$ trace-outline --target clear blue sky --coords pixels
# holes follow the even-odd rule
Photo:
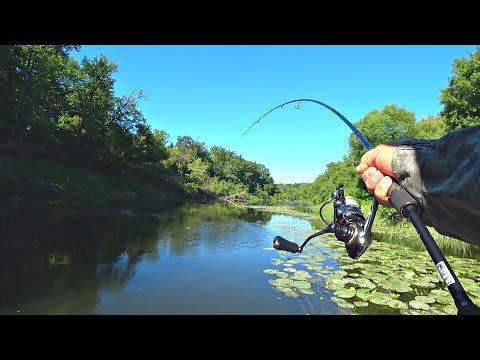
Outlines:
[[[120,96],[142,88],[148,98],[139,102],[139,108],[152,128],[166,131],[174,144],[178,136],[190,135],[195,141],[204,142],[207,148],[219,146],[232,151],[246,159],[265,165],[276,183],[312,182],[324,171],[329,162],[341,160],[348,150],[348,139],[351,131],[334,113],[316,104],[303,102],[297,110],[294,103],[273,112],[261,120],[240,140],[241,135],[266,112],[284,102],[300,98],[311,98],[332,106],[354,124],[374,109],[380,110],[388,104],[394,104],[414,112],[418,120],[430,114],[436,116],[442,107],[439,101],[440,90],[448,85],[454,58],[469,57],[477,48],[473,45],[233,45],[89,45],[73,56],[91,58],[103,54],[120,66],[116,75],[115,94]]]

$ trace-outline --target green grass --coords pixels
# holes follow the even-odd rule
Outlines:
[[[85,168],[78,167],[48,159],[37,157],[29,157],[18,159],[13,159],[6,157],[0,157],[0,201],[3,207],[33,206],[38,207],[101,207],[128,195],[133,195],[136,200],[143,200],[152,203],[170,200],[176,197],[181,200],[183,196],[180,192],[164,182],[148,183],[139,177],[129,174],[102,173]]]
[[[372,229],[372,236],[374,240],[397,244],[417,250],[425,250],[425,247],[415,228],[408,219],[402,219],[399,223],[395,224],[381,217],[377,212]],[[445,256],[449,255],[475,259],[480,259],[480,247],[441,234],[431,227],[427,227],[433,238]],[[326,226],[320,218],[319,211],[320,205],[303,205],[299,208],[288,205],[261,206],[247,205],[248,207],[263,211],[268,211],[274,213],[306,218],[311,220],[316,231],[323,229]],[[325,206],[323,210],[323,216],[327,222],[333,221],[333,207],[331,203]],[[371,204],[365,202],[361,205],[363,213],[368,216]]]

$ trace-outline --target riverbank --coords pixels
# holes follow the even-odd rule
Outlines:
[[[419,251],[426,250],[414,227],[406,218],[396,224],[388,224],[384,222],[376,222],[375,217],[372,228],[372,238],[377,241],[382,241],[403,246]],[[450,255],[473,259],[480,259],[480,247],[440,234],[433,227],[427,227],[432,236],[444,255]],[[235,205],[242,206],[262,211],[304,218],[312,221],[313,231],[318,231],[324,228],[326,225],[320,218],[317,207],[310,207],[302,208],[303,211],[298,211],[287,205],[275,205],[271,206],[265,205]],[[330,215],[331,211],[327,206],[323,213]],[[327,215],[326,221],[332,221]],[[365,208],[363,213],[368,214]]]
[[[22,151],[23,152],[0,153],[0,205],[3,210],[22,208],[53,208],[57,207],[74,208],[96,208],[108,206],[120,206],[124,203],[130,203],[134,202],[140,206],[164,207],[180,203],[185,200],[185,194],[177,179],[173,176],[162,174],[148,181],[132,174],[124,174],[97,170],[75,166],[59,161]]]

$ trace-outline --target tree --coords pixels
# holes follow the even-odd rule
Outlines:
[[[454,130],[480,124],[480,46],[477,46],[476,52],[470,54],[470,59],[464,57],[455,59],[452,68],[453,75],[449,79],[449,85],[445,88],[441,90],[440,100],[444,107],[440,114],[445,117],[446,131]]]
[[[1,45],[0,53],[0,137],[10,143],[23,142],[46,142],[50,140],[57,119],[60,115],[61,109],[65,102],[65,82],[69,80],[65,78],[65,69],[69,60],[69,52],[80,48],[79,46],[63,45]]]
[[[417,124],[417,137],[424,139],[437,139],[443,136],[446,132],[446,127],[444,118],[441,116],[435,116],[429,115],[426,117],[421,119]]]
[[[375,110],[369,112],[366,116],[356,123],[356,127],[360,130],[370,143],[374,147],[383,142],[397,140],[402,138],[417,137],[417,132],[416,119],[414,113],[395,105],[387,105],[381,111]],[[349,158],[357,163],[366,150],[360,141],[351,133],[349,140],[350,149]]]
[[[194,162],[197,158],[201,158],[206,160],[210,157],[208,151],[203,142],[198,142],[194,140],[189,136],[178,136],[175,146],[169,148],[169,157],[166,161],[167,164],[176,168],[179,174],[184,175],[189,173],[188,165]]]

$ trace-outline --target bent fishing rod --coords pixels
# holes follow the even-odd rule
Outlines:
[[[378,206],[378,200],[373,195],[371,208],[366,220],[361,208],[355,199],[344,194],[343,186],[338,186],[332,193],[330,198],[320,207],[320,217],[327,225],[324,229],[308,236],[300,246],[277,235],[272,242],[275,249],[296,253],[301,253],[305,245],[312,239],[322,234],[333,233],[337,240],[344,242],[348,256],[356,260],[365,252],[372,242],[371,231],[373,222]],[[420,217],[420,205],[396,180],[387,191],[391,201],[400,216],[409,219],[415,228],[434,263],[442,279],[453,299],[459,315],[480,314],[480,308],[471,299],[465,291],[458,278]],[[310,102],[318,104],[326,108],[335,114],[348,126],[367,150],[374,148],[365,137],[349,120],[334,108],[320,101],[306,98],[301,98],[280,104],[267,112],[257,120],[241,135],[240,139],[254,127],[262,119],[277,109],[292,103],[297,103],[297,107],[302,102]],[[334,219],[332,223],[326,222],[322,214],[323,207],[333,200]]]

